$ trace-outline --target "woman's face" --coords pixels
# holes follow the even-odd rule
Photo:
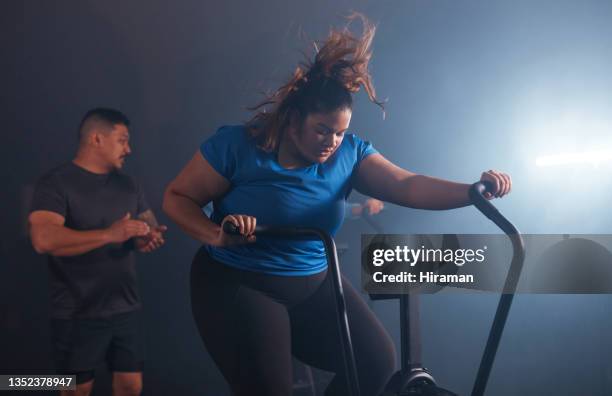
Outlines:
[[[352,113],[348,107],[328,113],[313,113],[308,115],[302,123],[301,128],[293,130],[292,136],[296,149],[303,159],[310,163],[322,163],[332,156],[342,142],[345,133],[349,126]]]

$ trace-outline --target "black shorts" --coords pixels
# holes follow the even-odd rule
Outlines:
[[[142,372],[144,357],[144,343],[143,336],[140,330],[140,311],[132,311],[111,316],[106,318],[60,319],[51,319],[51,340],[53,347],[53,357],[57,373],[77,375],[76,383],[84,383],[94,378],[94,371],[105,362],[111,372]]]

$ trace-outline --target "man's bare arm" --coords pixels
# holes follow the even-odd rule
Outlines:
[[[30,235],[33,246],[37,253],[58,256],[71,256],[80,255],[110,243],[120,243],[135,236],[146,235],[149,231],[149,226],[140,220],[131,220],[128,215],[114,223],[111,227],[105,229],[82,231],[74,230],[65,226],[65,218],[58,213],[41,210],[32,212],[29,217],[29,223]]]

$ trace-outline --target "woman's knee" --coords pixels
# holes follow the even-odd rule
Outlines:
[[[361,388],[364,395],[378,395],[383,391],[387,383],[396,370],[396,350],[393,342],[388,333],[383,332],[371,341],[370,347],[356,357]]]
[[[377,394],[381,392],[396,370],[396,361],[395,348],[382,350],[369,366],[364,374],[368,379],[365,381],[370,383],[369,387],[373,390],[372,394]]]

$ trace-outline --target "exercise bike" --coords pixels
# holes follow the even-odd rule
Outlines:
[[[382,396],[457,396],[457,394],[438,386],[430,372],[423,366],[421,355],[420,316],[419,292],[396,295],[392,294],[371,294],[370,297],[374,300],[399,299],[400,303],[401,357],[401,369],[393,375]],[[520,275],[525,256],[524,243],[519,231],[482,195],[492,187],[486,183],[478,182],[471,186],[469,193],[471,201],[483,214],[497,225],[511,240],[513,251],[513,256],[510,267],[498,305],[472,391],[471,396],[483,396],[513,299]],[[450,241],[458,248],[457,241]]]
[[[525,256],[523,240],[517,229],[482,195],[487,191],[491,191],[491,186],[487,183],[479,182],[472,185],[469,191],[470,200],[483,214],[501,228],[510,239],[513,247],[513,257],[493,322],[474,385],[471,396],[483,396],[513,299]],[[458,396],[438,386],[432,375],[423,366],[421,360],[421,349],[418,294],[371,296],[375,299],[400,298],[401,350],[401,369],[392,376],[383,393],[384,396]],[[284,238],[317,238],[323,242],[331,275],[338,330],[341,339],[345,376],[350,396],[360,396],[358,377],[346,310],[336,247],[333,239],[327,232],[317,229],[257,226],[255,232],[255,236],[268,236]],[[223,226],[224,231],[231,234],[238,234],[238,230],[232,223],[226,222]]]

